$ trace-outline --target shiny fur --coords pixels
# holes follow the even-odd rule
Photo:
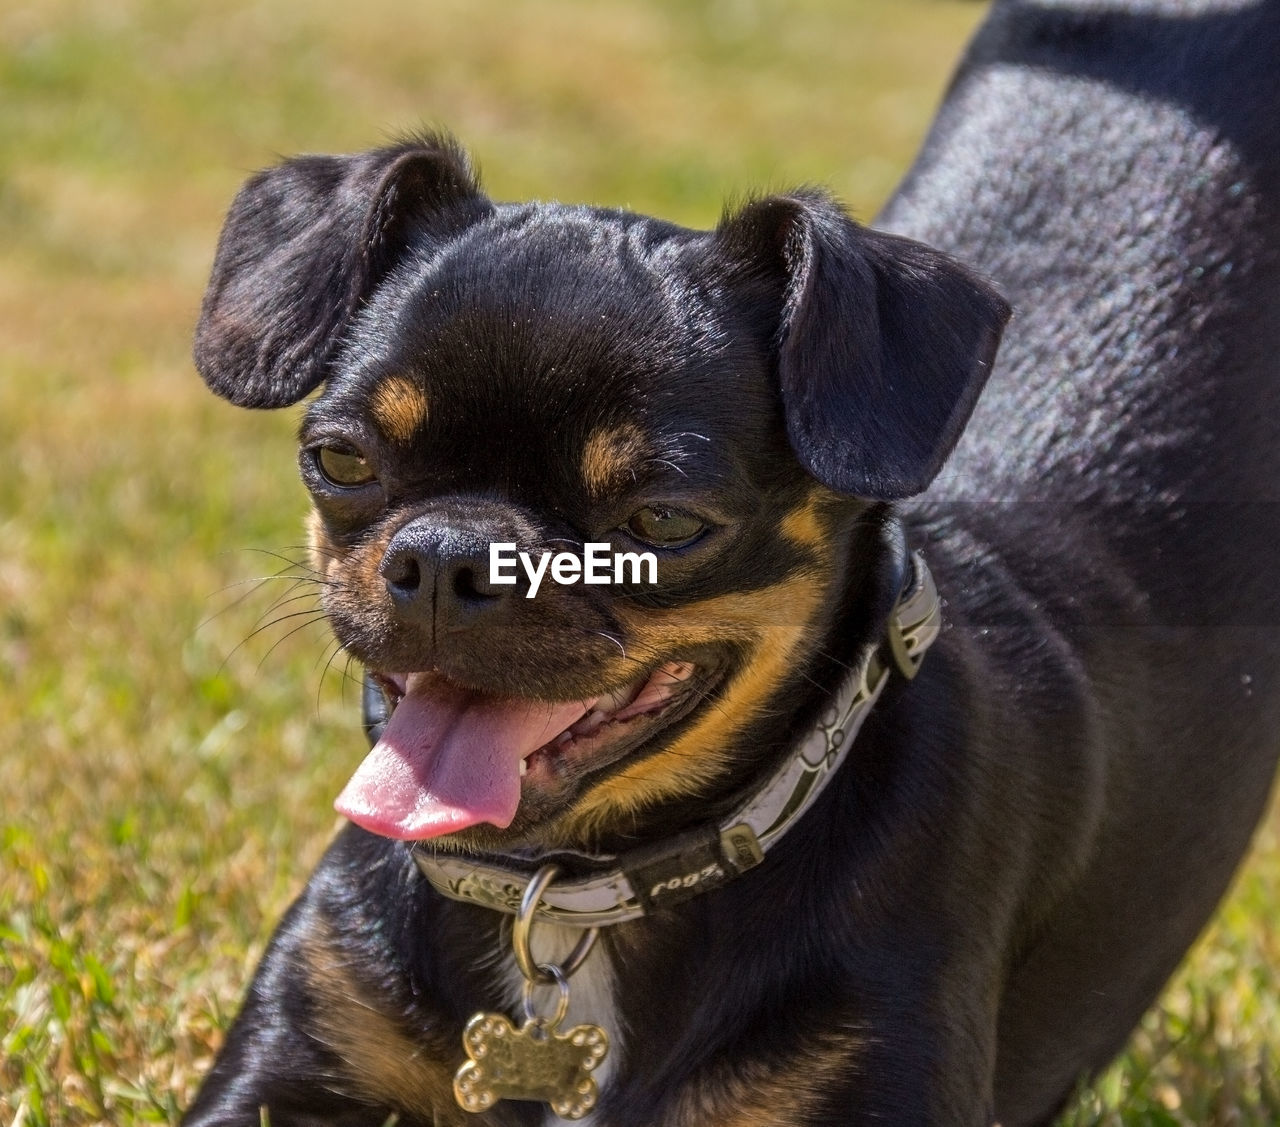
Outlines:
[[[873,712],[838,779],[761,867],[721,889],[605,933],[593,958],[620,1042],[595,1122],[612,1127],[861,1124],[1024,1127],[1048,1123],[1078,1080],[1112,1058],[1215,907],[1264,807],[1280,741],[1280,377],[1280,5],[1081,2],[998,4],[965,59],[922,155],[879,224],[955,255],[995,282],[1017,309],[993,376],[985,378],[1007,309],[989,285],[934,250],[855,227],[820,194],[757,200],[707,234],[603,209],[491,204],[475,187],[461,153],[433,138],[350,158],[301,158],[251,180],[229,215],[196,343],[200,370],[217,392],[248,406],[283,406],[324,383],[303,424],[303,442],[358,433],[380,466],[377,495],[334,495],[302,460],[317,500],[317,552],[338,637],[373,669],[429,661],[464,683],[554,699],[623,676],[627,659],[700,661],[703,697],[630,753],[523,809],[511,829],[465,831],[466,847],[627,847],[715,815],[785,752],[864,646],[878,639],[895,592],[888,524],[901,518],[937,576],[949,624],[914,683],[895,685]],[[540,1107],[514,1103],[466,1117],[448,1094],[463,1022],[479,1008],[511,1008],[511,965],[498,914],[438,898],[419,877],[404,846],[351,827],[341,833],[275,936],[187,1125],[300,1124],[537,1124]],[[611,537],[646,489],[719,514],[716,536],[672,555],[658,591],[558,589],[476,627],[453,605],[427,625],[388,604],[380,565],[406,527],[508,533],[530,545]]]

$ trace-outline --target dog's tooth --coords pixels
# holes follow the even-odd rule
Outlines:
[[[522,777],[526,775],[528,771],[528,764],[527,759],[521,759],[519,766],[519,773]]]
[[[616,712],[630,704],[643,690],[648,681],[647,677],[641,677],[611,694],[607,699],[607,711],[611,713]]]
[[[578,738],[588,736],[592,734],[611,718],[612,714],[601,710],[596,709],[580,720],[569,730],[570,736]]]

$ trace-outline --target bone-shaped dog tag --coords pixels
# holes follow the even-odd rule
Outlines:
[[[547,1102],[558,1117],[573,1120],[581,1118],[594,1108],[598,1097],[598,1083],[588,1074],[602,1062],[608,1050],[608,1037],[600,1027],[588,1024],[574,1026],[564,1033],[558,1032],[558,1022],[539,1017],[528,1018],[517,1030],[503,1014],[479,1013],[470,1020],[464,1031],[463,1044],[469,1058],[456,1072],[453,1085],[455,1098],[464,1111],[483,1112],[500,1099],[533,1100]]]

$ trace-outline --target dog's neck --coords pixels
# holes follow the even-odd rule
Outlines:
[[[813,726],[772,771],[737,801],[727,815],[666,838],[611,856],[568,851],[474,854],[439,851],[426,841],[411,846],[418,867],[435,889],[448,897],[510,913],[517,912],[529,883],[546,865],[555,865],[564,875],[546,889],[536,911],[538,919],[585,928],[627,921],[715,888],[752,869],[806,812],[838,772],[862,724],[895,671],[912,679],[941,626],[940,599],[921,555],[908,556],[895,527],[900,565],[899,595],[880,639],[866,647],[839,691]]]

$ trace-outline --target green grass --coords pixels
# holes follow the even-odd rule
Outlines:
[[[172,1123],[208,1065],[268,933],[336,826],[329,803],[361,753],[353,696],[318,624],[274,646],[301,618],[252,634],[274,595],[246,584],[300,544],[305,501],[292,464],[293,413],[239,413],[205,393],[188,362],[189,339],[222,212],[243,175],[286,152],[362,148],[404,128],[447,123],[475,150],[494,194],[624,204],[700,226],[715,222],[724,197],[811,180],[831,184],[864,218],[872,215],[910,159],[980,5],[953,0],[386,0],[195,4],[153,0],[13,0],[0,11],[0,450],[0,791],[0,1123],[25,1126]],[[1276,816],[1230,902],[1119,1065],[1065,1119],[1066,1124],[1274,1124],[1280,1121],[1280,941],[1273,896],[1280,870]]]

